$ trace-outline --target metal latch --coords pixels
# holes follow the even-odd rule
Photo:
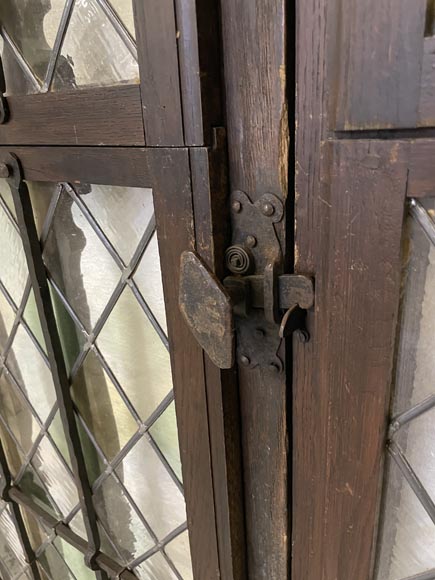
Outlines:
[[[277,270],[274,262],[267,264],[262,275],[238,275],[226,277],[221,283],[196,253],[187,250],[181,257],[179,301],[181,311],[194,336],[213,362],[220,368],[231,368],[235,361],[235,320],[246,322],[237,325],[240,342],[243,346],[239,356],[241,364],[250,367],[265,366],[272,371],[282,371],[282,364],[276,353],[280,340],[297,329],[303,341],[309,340],[309,336],[304,323],[306,310],[312,307],[314,300],[314,291],[313,280],[308,276],[287,274],[277,275]]]

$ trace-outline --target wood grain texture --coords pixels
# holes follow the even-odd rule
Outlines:
[[[329,60],[328,83],[331,96],[330,107],[330,128],[334,130],[348,130],[415,127],[417,124],[423,53],[423,44],[426,8],[426,0],[417,0],[411,3],[407,0],[370,0],[363,2],[356,0],[333,0],[328,3],[328,46]]]
[[[424,46],[421,81],[421,87],[419,103],[418,120],[419,126],[435,126],[435,37],[429,37],[424,39]]]
[[[219,4],[217,0],[175,0],[177,27],[179,33],[178,46],[180,69],[180,79],[182,98],[185,144],[190,146],[211,145],[213,137],[212,128],[223,125],[223,111],[221,89],[220,34]]]
[[[295,577],[310,580],[368,580],[373,564],[373,543],[376,531],[395,334],[400,285],[400,244],[405,197],[409,144],[397,142],[342,141],[325,143],[322,160],[323,167],[321,183],[314,197],[304,200],[316,208],[316,220],[310,224],[300,218],[297,204],[299,253],[298,269],[306,270],[303,248],[312,245],[316,283],[316,299],[315,316],[311,322],[312,344],[296,348],[293,397],[294,410],[294,471],[293,570]]]
[[[166,307],[168,314],[168,327],[180,448],[194,577],[203,580],[216,580],[220,577],[212,473],[206,391],[204,376],[203,353],[184,321],[178,307],[178,286],[181,252],[195,249],[195,237],[188,151],[179,149],[167,152],[166,158],[153,165],[154,200]]]
[[[433,196],[435,193],[435,166],[434,162],[435,156],[435,140],[427,139],[421,139],[410,142],[410,156],[407,195],[410,197],[418,197]]]
[[[147,146],[180,146],[184,144],[177,47],[177,33],[173,0],[133,0],[137,41],[139,68],[140,72],[142,104],[146,141]]]
[[[42,94],[7,97],[10,110],[10,121],[0,127],[0,144],[25,145],[54,145],[89,146],[93,145],[130,146],[144,145],[144,135],[139,86],[131,85],[123,87],[108,87]]]
[[[229,154],[230,186],[232,191],[239,189],[244,191],[255,201],[266,192],[272,192],[285,201],[288,187],[288,142],[289,136],[286,95],[285,0],[222,0],[223,45]],[[288,522],[287,417],[286,376],[263,375],[260,370],[240,368],[239,374],[245,499],[248,575],[251,580],[284,579],[288,574],[289,529]],[[285,247],[284,226],[279,231],[281,243]]]

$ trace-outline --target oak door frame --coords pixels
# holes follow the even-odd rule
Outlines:
[[[219,194],[225,195],[225,167],[221,164],[226,152],[217,146],[213,149],[196,148],[194,162],[188,148],[156,148],[18,147],[1,147],[0,151],[14,153],[20,161],[25,180],[36,181],[106,184],[153,188],[157,234],[160,251],[176,409],[194,577],[202,580],[243,579],[244,561],[243,504],[241,485],[242,471],[240,461],[237,385],[232,371],[223,376],[205,361],[204,354],[184,322],[178,307],[178,283],[180,256],[183,250],[196,250],[203,253],[194,221],[195,206],[202,204],[204,223],[212,219],[210,191],[210,182],[214,187],[214,203],[219,204]],[[220,246],[213,243],[212,229],[202,232],[202,242],[219,255]],[[191,174],[192,163],[197,169]]]

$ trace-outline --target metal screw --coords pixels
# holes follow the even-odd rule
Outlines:
[[[3,163],[0,163],[0,177],[2,178],[6,178],[10,176],[10,169],[8,165]]]
[[[246,243],[249,248],[253,248],[255,247],[257,243],[257,239],[252,235],[248,235],[246,238]]]
[[[244,366],[249,366],[251,361],[250,360],[246,355],[241,355],[240,360],[241,364]]]
[[[280,372],[280,368],[278,364],[274,362],[273,362],[269,364],[269,370],[274,373],[276,373]]]
[[[269,217],[273,215],[275,211],[275,210],[274,206],[270,203],[268,202],[266,202],[262,204],[261,210],[264,215]]]
[[[236,200],[232,202],[232,210],[236,213],[240,213],[242,208],[241,202]]]
[[[305,329],[299,329],[296,331],[300,342],[305,343],[309,342],[310,338],[310,336],[309,332]]]

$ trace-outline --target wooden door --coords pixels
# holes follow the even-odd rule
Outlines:
[[[297,129],[296,152],[296,271],[311,272],[316,278],[316,307],[309,324],[313,340],[295,352],[293,395],[293,543],[292,578],[308,580],[375,580],[434,579],[434,493],[431,475],[433,386],[430,367],[434,322],[428,310],[433,292],[431,281],[431,256],[433,240],[434,150],[433,2],[342,2],[338,0],[315,0],[296,4]]]

